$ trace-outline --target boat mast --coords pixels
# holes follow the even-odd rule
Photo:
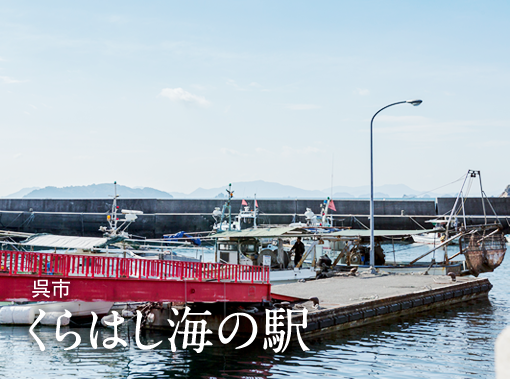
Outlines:
[[[477,171],[479,179],[481,195],[483,212],[484,212],[484,225],[487,225],[487,219],[485,205],[484,192],[482,186],[481,174],[480,171]],[[485,234],[485,230],[484,228],[484,232]],[[475,173],[477,172],[475,171],[474,171]]]
[[[327,197],[327,199],[323,204],[324,208],[322,211],[322,226],[325,226],[327,222],[327,219],[330,202],[331,201],[330,197]]]
[[[115,180],[114,185],[114,196],[112,206],[111,217],[109,214],[107,217],[110,227],[110,233],[112,236],[116,235],[118,223],[117,210],[118,209],[117,202],[117,198],[120,196],[117,194],[116,185],[117,187],[117,183]]]
[[[256,224],[257,214],[257,210],[258,210],[256,198],[256,194],[254,194],[254,211],[253,209],[254,215],[254,228],[257,228],[257,222]]]
[[[460,197],[461,199],[462,208],[463,206],[464,202],[463,197],[463,190],[467,179],[469,175],[471,170],[468,170],[468,172],[465,177],[461,189],[458,194],[456,200],[452,209],[450,215],[446,224],[446,237],[448,240],[449,234],[449,229],[452,218],[456,210],[459,199]],[[466,221],[465,219],[464,221],[467,227]]]
[[[231,231],[231,199],[233,196],[233,192],[235,191],[231,191],[231,183],[229,183],[229,189],[227,190],[228,196],[227,205],[229,214],[228,223],[228,230]]]

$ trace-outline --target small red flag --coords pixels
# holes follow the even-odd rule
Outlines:
[[[242,201],[242,205],[244,206],[248,206],[247,202],[243,199]]]
[[[255,207],[258,208],[258,203],[256,199],[255,202]]]
[[[332,199],[329,203],[328,208],[336,212],[336,208]]]

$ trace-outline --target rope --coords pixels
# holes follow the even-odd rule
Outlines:
[[[354,220],[358,223],[363,227],[368,230],[370,229],[370,228],[366,226],[362,223],[354,216],[352,216]]]
[[[487,199],[487,201],[498,221],[499,224],[499,218],[497,214],[496,213],[496,212],[488,198],[485,192],[483,191],[482,190],[482,195],[485,196],[485,199]],[[483,198],[482,196],[482,203],[484,200],[484,196]],[[508,220],[507,221],[508,223]]]
[[[27,219],[21,223],[19,227],[21,227],[25,226],[25,225],[30,223],[34,220],[35,216],[34,213],[31,213]]]
[[[464,179],[465,177],[465,175],[462,175],[460,178],[454,181],[444,185],[431,190],[425,192],[419,193],[413,197],[421,196],[428,193],[432,192],[450,185],[458,182]]]
[[[6,226],[7,228],[11,227],[14,222],[24,213],[22,212],[21,212],[13,219],[15,220],[12,220],[10,224]],[[3,223],[2,224],[3,226]]]
[[[408,217],[421,228],[424,230],[426,230],[426,228],[425,228],[415,220],[414,221],[413,217],[409,216]]]

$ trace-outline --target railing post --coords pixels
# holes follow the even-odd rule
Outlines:
[[[13,252],[11,252],[10,255],[9,273],[9,275],[12,275],[13,273]]]
[[[71,256],[66,256],[66,272],[65,276],[68,277],[71,269],[71,265],[73,257]]]

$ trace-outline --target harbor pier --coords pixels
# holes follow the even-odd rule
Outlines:
[[[362,274],[356,277],[342,276],[315,281],[277,286],[272,288],[273,298],[306,300],[315,297],[319,300],[318,307],[314,307],[312,302],[303,303],[308,309],[308,324],[304,332],[309,335],[316,335],[336,330],[348,329],[407,315],[415,314],[443,307],[450,307],[460,306],[473,300],[487,299],[492,286],[487,278],[460,277],[454,281],[448,276],[410,275],[382,275]]]
[[[93,301],[154,302],[145,309],[145,328],[163,330],[172,328],[168,320],[180,317],[171,310],[189,306],[197,321],[206,320],[209,329],[218,331],[226,317],[234,313],[246,313],[255,318],[259,333],[265,329],[266,309],[307,310],[307,323],[301,334],[312,336],[336,330],[355,328],[368,324],[443,307],[454,307],[475,300],[487,298],[492,285],[486,278],[402,274],[376,273],[335,273],[329,278],[272,286],[269,282],[269,267],[224,264],[202,263],[61,254],[0,251],[0,301],[26,301],[42,294],[47,301]],[[251,321],[244,318],[239,325],[239,334],[251,333],[252,327]],[[237,329],[234,317],[224,324],[223,330],[232,332]],[[303,313],[296,312],[292,319],[293,325],[302,325]],[[54,291],[47,290],[50,283]]]
[[[354,276],[340,274],[331,278],[273,286],[271,292],[273,304],[286,309],[308,309],[307,327],[301,330],[301,335],[311,337],[336,330],[349,329],[440,308],[450,308],[463,305],[469,302],[488,298],[492,285],[487,278],[460,277],[453,280],[449,276],[370,274],[361,274]],[[206,320],[208,328],[215,331],[227,315],[236,312],[243,312],[242,304],[205,304],[189,304],[195,312],[211,311],[212,315],[199,318]],[[146,324],[147,329],[161,330],[170,329],[168,319],[175,318],[170,311],[172,304],[166,304],[161,308],[152,310],[154,317],[151,322]],[[250,315],[254,317],[257,323],[260,337],[265,325],[265,312],[263,307],[254,306],[249,308]],[[237,334],[251,334],[251,323],[245,319],[241,319]],[[224,325],[223,330],[231,332],[236,324],[231,320]],[[302,315],[297,315],[292,323],[297,324],[302,323]]]

